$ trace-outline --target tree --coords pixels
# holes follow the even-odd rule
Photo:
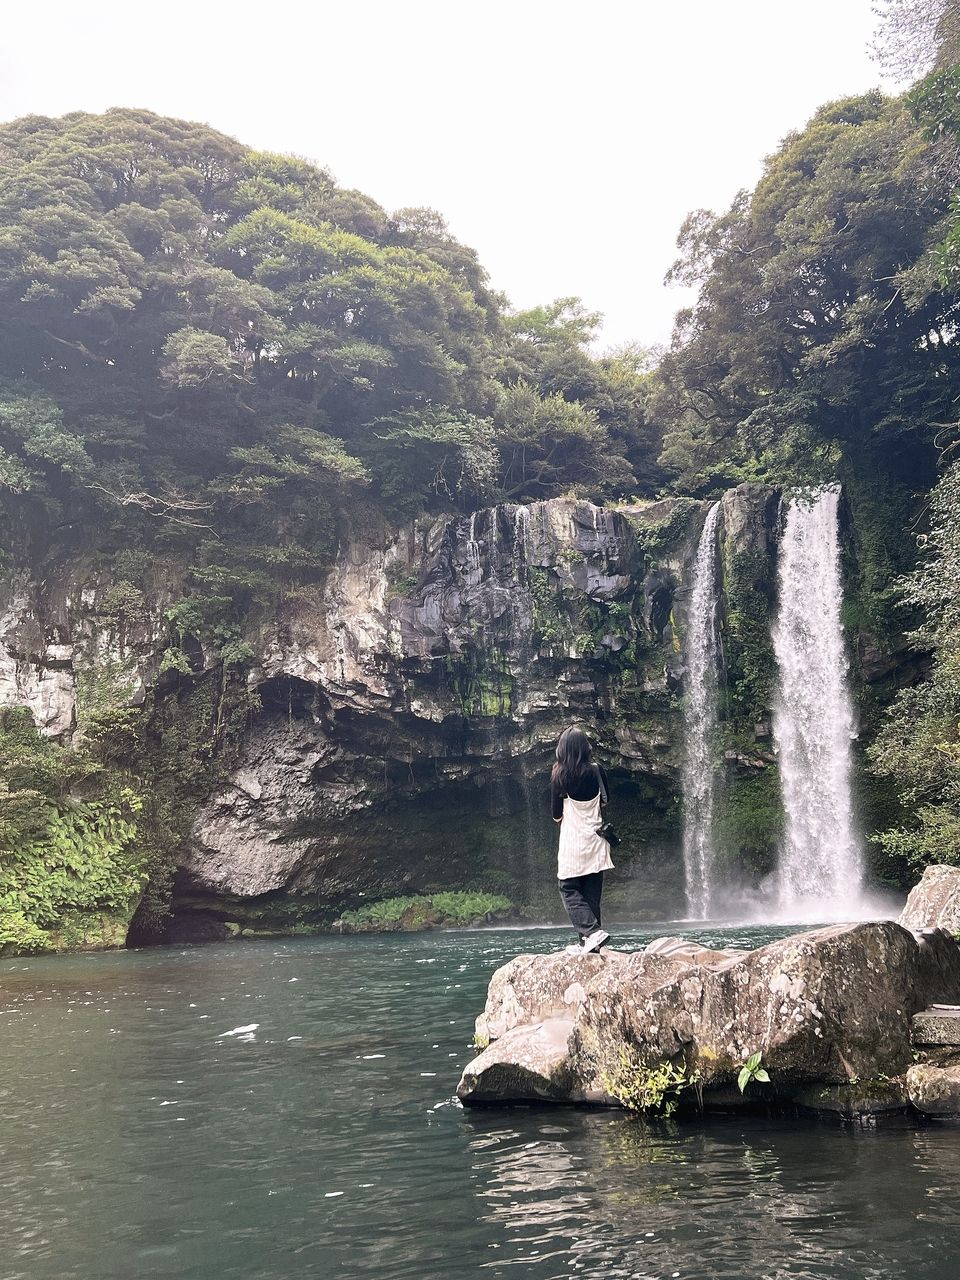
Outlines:
[[[922,624],[912,637],[915,648],[931,656],[931,676],[923,684],[899,692],[870,751],[874,772],[893,779],[911,821],[879,834],[878,842],[894,873],[902,878],[919,872],[930,862],[960,863],[960,463],[953,461],[932,493],[930,531],[921,537],[923,561],[903,583],[903,601],[921,611]]]
[[[940,70],[960,60],[960,4],[955,0],[880,0],[875,9],[880,21],[874,47],[875,54],[886,74],[899,79],[915,79],[934,69]]]
[[[659,370],[652,411],[665,422],[665,461],[694,489],[732,478],[791,478],[870,452],[878,469],[900,469],[907,484],[929,484],[935,460],[931,423],[942,420],[959,388],[950,345],[958,317],[957,298],[932,269],[931,253],[949,223],[950,192],[938,175],[936,146],[921,139],[907,104],[870,94],[823,107],[804,132],[787,138],[752,194],[743,193],[720,218],[702,211],[689,217],[680,235],[681,256],[671,277],[701,286],[697,306],[679,316],[674,341]]]

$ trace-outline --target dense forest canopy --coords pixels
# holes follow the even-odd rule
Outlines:
[[[508,314],[472,251],[457,243],[435,212],[412,208],[389,216],[366,196],[339,188],[327,172],[297,158],[254,153],[207,127],[116,109],[104,115],[22,119],[0,130],[0,446],[8,510],[18,518],[57,508],[57,519],[96,520],[107,536],[176,542],[196,548],[198,570],[239,588],[325,565],[338,513],[363,497],[394,517],[444,502],[468,509],[496,497],[539,498],[573,485],[596,496],[654,490],[657,442],[642,408],[648,372],[636,352],[595,360],[586,349],[597,321],[571,299],[521,315]]]
[[[960,306],[960,7],[952,0],[884,0],[880,51],[887,68],[920,77],[899,97],[874,92],[826,105],[767,160],[761,181],[724,212],[694,211],[683,224],[672,279],[698,286],[697,302],[679,315],[670,349],[656,356],[638,347],[597,354],[598,314],[569,296],[518,313],[491,286],[478,259],[428,208],[386,212],[366,195],[341,188],[327,171],[300,158],[252,151],[207,127],[127,109],[21,119],[0,127],[0,513],[7,558],[54,579],[65,548],[109,577],[116,619],[135,619],[158,562],[175,563],[187,594],[170,606],[163,672],[191,676],[190,641],[221,667],[221,684],[203,715],[184,724],[161,699],[147,716],[82,688],[72,751],[42,741],[16,707],[0,715],[0,939],[33,946],[66,906],[119,903],[149,874],[159,894],[196,799],[211,783],[248,702],[243,680],[251,624],[323,574],[350,522],[395,523],[420,513],[575,493],[601,502],[673,492],[708,497],[744,479],[794,485],[841,478],[854,510],[862,604],[873,634],[909,629],[930,676],[882,711],[873,706],[871,767],[900,797],[878,842],[889,878],[903,880],[930,859],[960,861],[960,689],[958,670],[960,463],[955,460],[960,376],[955,350]],[[31,856],[46,866],[42,893],[22,887]]]

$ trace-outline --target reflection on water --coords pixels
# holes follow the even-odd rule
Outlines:
[[[561,1267],[533,1271],[538,1275],[731,1277],[834,1277],[955,1276],[960,1262],[960,1148],[955,1131],[937,1130],[855,1134],[825,1126],[712,1120],[701,1126],[655,1125],[611,1115],[578,1113],[558,1136],[512,1130],[478,1112],[466,1121],[478,1133],[471,1143],[475,1166],[483,1171],[487,1221],[503,1230],[502,1248],[516,1258],[561,1260]]]
[[[615,1112],[569,1108],[462,1111],[452,1098],[491,970],[520,950],[550,951],[565,939],[559,930],[321,939],[0,962],[0,1274],[3,1280],[172,1278],[401,1277],[677,1277],[716,1280],[954,1278],[960,1268],[960,1131],[944,1127],[853,1133],[827,1125],[747,1119],[649,1124]],[[705,926],[689,932],[712,945],[758,945],[770,932]],[[672,925],[617,939],[637,946]]]

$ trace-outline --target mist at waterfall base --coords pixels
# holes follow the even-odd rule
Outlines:
[[[722,883],[712,824],[719,785],[717,698],[721,658],[717,632],[718,595],[717,544],[722,505],[716,502],[707,515],[694,563],[685,651],[688,690],[685,702],[684,830],[683,845],[689,920],[763,921],[801,925],[895,917],[903,903],[900,896],[866,885],[863,841],[855,817],[852,746],[857,734],[841,617],[842,581],[839,534],[840,487],[832,486],[796,493],[788,502],[779,553],[777,614],[770,633],[778,672],[773,714],[773,734],[786,824],[776,869],[758,887]]]

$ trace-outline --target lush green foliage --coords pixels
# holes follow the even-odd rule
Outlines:
[[[489,918],[502,917],[513,910],[513,904],[505,896],[472,891],[448,891],[431,894],[392,898],[368,904],[357,909],[343,912],[340,918],[343,925],[353,928],[389,929],[401,925],[408,928],[415,928],[439,925],[472,925]]]
[[[932,495],[930,532],[923,537],[925,556],[923,563],[904,583],[905,600],[922,611],[926,622],[913,636],[913,643],[932,654],[931,677],[924,683],[902,691],[890,711],[870,752],[876,772],[896,779],[904,802],[917,815],[915,824],[881,833],[878,839],[887,860],[916,872],[929,862],[960,863],[960,464],[951,464]]]
[[[760,880],[774,869],[777,851],[783,831],[783,810],[779,776],[774,765],[768,765],[746,775],[736,774],[728,778],[719,798],[715,822],[717,846],[724,860],[735,864],[734,872],[746,872],[748,881]]]
[[[930,498],[928,530],[919,536],[922,557],[919,567],[900,584],[900,602],[920,622],[911,637],[915,650],[930,655],[930,677],[925,682],[901,691],[869,752],[875,773],[893,780],[911,820],[874,834],[884,872],[914,877],[929,862],[960,863],[960,533],[960,463],[956,463],[956,403],[936,423],[945,469]],[[960,150],[960,64],[960,8],[951,0],[918,0],[912,5],[900,5],[903,24],[925,23],[934,70],[913,88],[906,100],[925,137],[940,150],[942,182],[957,182],[956,156]],[[954,189],[946,217],[938,226],[939,239],[932,254],[940,286],[956,297],[960,280],[960,190]]]
[[[88,933],[97,938],[103,931],[93,918],[101,914],[116,915],[121,921],[120,942],[144,884],[144,856],[137,839],[142,797],[121,775],[101,768],[85,753],[66,750],[40,737],[26,708],[12,707],[0,711],[0,894],[0,946],[26,951],[42,950],[57,944],[57,935],[69,917],[87,917]],[[83,941],[85,928],[78,923],[72,941]]]
[[[812,481],[834,475],[843,457],[855,458],[858,468],[881,474],[893,488],[929,481],[934,457],[932,423],[949,418],[960,380],[950,343],[958,314],[957,297],[936,271],[935,250],[950,226],[951,185],[942,171],[942,144],[925,138],[906,102],[870,94],[823,107],[803,133],[790,135],[769,162],[757,188],[720,217],[701,211],[689,217],[679,238],[682,255],[672,272],[676,279],[701,285],[698,305],[679,316],[676,341],[659,369],[656,404],[667,431],[663,457],[687,491],[748,479]]]
[[[366,490],[375,505],[394,514],[433,504],[471,507],[494,496],[547,496],[571,485],[592,493],[621,493],[654,482],[650,464],[660,445],[644,414],[648,369],[636,351],[597,360],[587,350],[597,321],[572,300],[510,317],[471,251],[456,242],[434,212],[408,209],[390,217],[365,196],[338,188],[329,174],[299,159],[253,152],[210,129],[138,111],[114,110],[102,116],[29,117],[0,128],[0,480],[10,527],[47,518],[92,521],[101,553],[117,545],[179,550],[193,559],[199,586],[246,603],[249,596],[270,595],[327,563],[340,515]]]
[[[847,629],[870,649],[896,650],[911,627],[915,652],[932,654],[932,679],[902,692],[870,752],[875,771],[895,784],[911,822],[898,822],[887,794],[883,803],[894,826],[874,833],[875,865],[886,880],[910,880],[928,860],[958,861],[960,844],[960,693],[956,639],[960,484],[951,465],[925,512],[925,494],[935,482],[939,451],[954,437],[960,386],[955,337],[960,313],[960,110],[960,7],[952,0],[883,0],[882,52],[890,66],[930,72],[899,99],[873,93],[825,106],[769,159],[759,185],[720,216],[699,210],[683,226],[673,278],[701,287],[697,304],[679,316],[674,343],[656,373],[649,408],[666,430],[662,460],[684,491],[707,492],[744,479],[801,484],[840,477],[853,518],[854,556],[848,563]],[[750,565],[727,564],[727,719],[738,735],[769,705],[771,658],[767,629],[769,604]],[[772,813],[761,797],[744,793],[726,807],[727,842],[742,848],[740,827],[755,813],[751,860],[765,861],[757,836]],[[929,519],[924,565],[901,588],[900,577],[914,565],[916,533]],[[873,732],[886,691],[864,693],[864,728]]]

